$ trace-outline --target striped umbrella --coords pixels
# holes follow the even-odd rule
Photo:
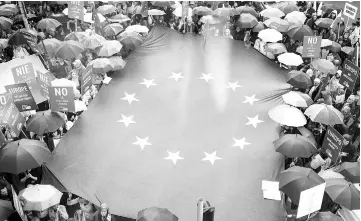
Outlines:
[[[295,26],[290,26],[287,32],[287,35],[291,38],[295,40],[302,41],[303,41],[304,36],[312,36],[314,35],[312,29],[307,25],[298,26],[294,25]]]
[[[277,152],[281,153],[288,157],[294,158],[295,157],[303,157],[307,158],[313,155],[313,154],[317,152],[317,150],[316,143],[310,139],[301,135],[295,134],[287,134],[280,137],[280,138],[273,142],[275,148]]]
[[[333,23],[333,20],[329,18],[320,18],[316,20],[315,23],[318,26],[324,28],[330,28],[332,23]]]
[[[312,84],[312,82],[309,76],[305,73],[301,71],[291,70],[286,76],[287,83],[288,83],[297,88],[304,89],[308,89]]]
[[[296,107],[307,107],[314,103],[313,102],[313,101],[309,95],[301,92],[293,91],[291,91],[283,95],[282,96],[282,97],[285,103],[289,104]]]
[[[340,167],[338,171],[343,175],[344,175],[347,180],[353,183],[360,183],[360,163],[358,162],[343,162],[340,166]]]
[[[258,22],[257,18],[250,14],[241,14],[239,19],[236,21],[236,25],[241,28],[251,28],[255,27],[258,23]]]
[[[265,21],[264,20],[264,24],[268,27],[276,30],[280,32],[287,32],[287,31],[289,27],[289,22],[280,18],[278,18],[272,17],[274,18],[270,18]]]
[[[0,17],[0,27],[2,30],[6,30],[11,28],[13,24],[13,20],[10,19],[5,17]]]
[[[342,113],[331,105],[323,104],[314,104],[310,106],[309,106],[304,113],[307,116],[314,122],[322,123],[323,124],[332,126],[338,124],[343,124],[343,121],[344,117]]]
[[[71,40],[81,42],[82,42],[90,35],[86,32],[73,32],[65,36],[64,40]]]
[[[239,14],[250,14],[256,17],[257,17],[260,15],[255,11],[256,10],[248,6],[239,6],[241,7],[237,7],[236,10],[237,10],[241,13]]]
[[[106,25],[103,29],[103,36],[106,37],[111,36],[115,36],[119,34],[120,32],[124,30],[123,26],[119,23],[113,23]]]
[[[335,179],[326,179],[326,185],[325,192],[329,195],[333,202],[345,207],[350,210],[359,210],[360,208],[360,191],[356,188],[354,184],[350,183],[343,179],[337,178],[333,178]]]

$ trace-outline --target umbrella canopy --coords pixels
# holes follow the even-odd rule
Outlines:
[[[278,8],[285,14],[288,15],[290,13],[295,11],[298,12],[299,10],[296,4],[292,3],[290,3],[290,2],[286,4],[281,6],[281,7]]]
[[[122,57],[118,56],[114,56],[109,58],[108,58],[111,63],[111,65],[115,68],[112,70],[116,71],[114,70],[120,70],[124,68],[126,63],[127,62],[123,60]]]
[[[148,15],[162,15],[166,14],[164,11],[156,9],[151,9],[149,10],[148,11]]]
[[[303,157],[307,158],[311,156],[315,153],[317,152],[317,150],[316,143],[312,140],[308,138],[301,135],[295,134],[287,134],[274,141],[273,143],[275,148],[277,152],[284,154],[285,156],[294,158],[295,157]]]
[[[270,18],[263,22],[269,28],[275,29],[276,30],[280,32],[287,32],[289,25],[288,21],[278,18],[272,17],[274,18]]]
[[[111,22],[117,22],[121,23],[125,22],[130,21],[130,18],[128,16],[121,14],[116,14],[118,15],[113,16],[110,18],[107,19]]]
[[[23,172],[29,169],[35,168],[41,166],[44,161],[49,157],[51,153],[44,142],[36,140],[21,139],[7,144],[0,152],[0,172],[5,172],[14,174],[18,174]]]
[[[137,216],[136,221],[178,221],[178,217],[171,213],[168,209],[155,207],[151,207],[140,211],[139,211]]]
[[[279,176],[279,190],[286,194],[290,198],[294,204],[298,205],[301,192],[321,184],[325,182],[322,178],[311,169],[297,166],[295,166],[281,172]]]
[[[280,18],[284,16],[285,15],[280,9],[276,8],[268,8],[260,12],[261,16],[268,18],[277,17],[275,18]]]
[[[97,48],[96,51],[98,55],[99,56],[104,57],[108,57],[113,55],[117,53],[121,50],[123,46],[122,45],[119,41],[115,40],[108,40],[107,42],[106,40],[102,46]]]
[[[338,171],[343,175],[344,175],[347,180],[353,183],[360,183],[360,163],[358,162],[343,162],[340,166],[340,167]]]
[[[241,14],[240,13],[240,12],[234,8],[219,8],[217,9],[212,13],[217,16],[229,17],[237,15]]]
[[[302,64],[303,64],[303,60],[301,56],[294,53],[285,53],[283,54],[282,54],[277,57],[279,62],[280,62],[286,65],[291,66],[298,66]]]
[[[320,18],[316,20],[315,23],[318,26],[323,28],[327,28],[327,29],[331,27],[331,25],[333,22],[333,20],[329,18]]]
[[[247,13],[252,15],[256,17],[257,17],[260,15],[255,11],[256,10],[248,6],[239,6],[241,7],[237,7],[236,10],[237,10],[241,13],[239,14],[247,14]]]
[[[8,46],[8,41],[10,40],[6,39],[0,39],[0,48],[4,49],[5,48]]]
[[[297,88],[306,89],[308,89],[312,84],[312,82],[309,76],[305,73],[301,71],[291,70],[286,76],[287,83],[288,83]]]
[[[345,207],[350,210],[359,210],[360,208],[360,191],[356,188],[354,184],[350,183],[343,179],[337,178],[333,178],[335,179],[326,179],[326,186],[325,191],[335,203]]]
[[[332,45],[332,42],[334,42],[328,39],[322,39],[321,42],[321,47],[326,47]]]
[[[241,28],[251,28],[255,27],[258,23],[258,22],[257,18],[250,14],[241,14],[239,19],[236,21],[236,25]]]
[[[211,9],[207,7],[201,6],[197,6],[199,7],[195,7],[193,10],[193,14],[206,16],[207,15],[212,15],[213,13],[212,9]]]
[[[224,18],[211,15],[206,15],[208,16],[203,16],[200,20],[201,22],[211,24],[211,25],[216,24],[224,23],[225,22]]]
[[[281,41],[282,39],[282,34],[276,30],[272,29],[264,29],[266,30],[261,30],[258,35],[258,37],[262,39],[265,42],[271,42],[276,43],[274,42]]]
[[[170,7],[176,4],[176,2],[174,1],[155,1],[151,2],[153,6],[162,7]]]
[[[9,37],[9,39],[8,44],[11,45],[17,46],[25,44],[26,45],[28,45],[28,42],[22,31],[18,31],[16,32]],[[34,42],[36,37],[36,36],[32,36],[34,37]]]
[[[4,200],[0,200],[0,219],[3,220],[8,220],[8,216],[14,212],[14,208],[13,207],[11,201]]]
[[[129,50],[133,50],[137,47],[142,44],[143,40],[143,39],[138,33],[134,32],[124,32],[120,34],[118,38],[119,42],[123,45],[125,49]]]
[[[83,41],[84,47],[85,48],[86,48],[94,50],[98,47],[102,46],[106,40],[103,36],[97,34],[93,34],[89,36]]]
[[[20,191],[19,196],[23,199],[25,199],[25,203],[23,209],[23,210],[28,211],[43,211],[47,209],[52,206],[59,204],[62,196],[61,192],[51,185],[38,185],[38,184],[26,188],[26,189]]]
[[[54,19],[58,21],[63,24],[65,24],[70,20],[68,16],[61,12],[59,13],[53,13],[48,17]]]
[[[314,142],[316,142],[315,139],[315,138],[312,132],[303,126],[301,127],[297,127],[297,129],[301,134],[303,136],[308,138]]]
[[[266,43],[265,50],[271,52],[273,54],[279,54],[286,53],[287,51],[286,46],[282,43],[268,43],[267,45]]]
[[[92,66],[93,73],[97,74],[98,73],[105,73],[114,69],[114,67],[112,63],[109,59],[105,58],[98,58],[92,61],[88,64]]]
[[[326,170],[322,170],[317,174],[320,176],[324,179],[326,180],[327,179],[339,178],[343,179],[345,177],[339,173],[332,170],[333,169],[328,169]]]
[[[27,130],[39,135],[43,135],[45,133],[49,133],[54,132],[66,123],[66,115],[60,112],[52,112],[49,110],[45,111],[42,111],[38,112],[27,120],[26,124]]]
[[[326,49],[332,52],[336,52],[337,53],[341,51],[341,45],[339,43],[332,41],[331,45],[327,46]]]
[[[71,40],[81,42],[85,40],[89,35],[88,33],[84,32],[72,32],[65,36],[64,40],[69,41],[67,40]]]
[[[110,36],[115,36],[119,34],[120,32],[124,30],[123,26],[121,24],[117,23],[111,23],[113,24],[109,24],[104,27],[103,32],[103,36],[107,37]]]
[[[59,47],[55,52],[55,56],[63,59],[70,58],[77,58],[84,50],[84,48],[82,44],[76,41],[70,40],[69,40],[61,43]]]
[[[334,64],[330,61],[325,59],[318,59],[313,61],[312,60],[311,64],[315,69],[323,73],[327,73],[334,74],[336,71]]]
[[[54,55],[56,50],[58,49],[62,42],[58,40],[55,38],[51,38],[49,39],[45,39],[41,42],[38,45],[40,49],[44,52],[46,51],[49,55]],[[44,47],[45,45],[45,49]]]
[[[289,105],[283,104],[281,104],[271,109],[268,113],[269,117],[276,122],[287,126],[297,127],[304,126],[307,122],[306,118],[305,117],[302,112],[298,109]]]
[[[0,17],[0,27],[2,30],[6,30],[11,28],[13,24],[13,21],[11,19],[4,17]]]
[[[116,11],[116,7],[112,5],[103,5],[101,6],[100,6],[97,8],[97,12],[101,14],[102,15],[111,14]]]
[[[296,11],[294,11],[290,13],[285,16],[285,20],[292,24],[299,26],[302,26],[306,20],[307,19],[306,15],[302,12]]]
[[[138,25],[131,25],[133,26],[129,26],[124,30],[127,32],[133,32],[144,33],[148,33],[149,31],[149,30],[146,26]]]
[[[263,22],[258,22],[258,24],[257,25],[253,27],[252,32],[259,32],[265,29],[266,29],[266,27]]]
[[[342,113],[331,105],[323,104],[314,104],[309,107],[308,107],[304,113],[307,116],[314,122],[323,123],[321,124],[331,125],[342,124],[343,122],[344,117]]]
[[[310,217],[309,221],[343,221],[343,219],[339,216],[330,212],[331,211],[326,211],[328,212],[319,212],[313,216]]]
[[[60,22],[52,18],[45,18],[41,20],[40,20],[37,25],[38,30],[39,29],[43,29],[47,30],[51,29],[55,29],[63,24],[60,23]]]
[[[19,13],[19,10],[17,5],[11,4],[7,4],[0,6],[0,16],[6,16],[8,17],[13,15]]]
[[[296,107],[306,107],[310,106],[313,102],[313,101],[309,95],[301,92],[295,91],[291,91],[287,93],[283,95],[282,96],[282,97],[285,103],[289,104]]]
[[[295,40],[297,40],[302,42],[305,35],[306,36],[312,36],[314,35],[312,29],[307,25],[304,25],[300,26],[291,26],[287,32],[287,35],[291,38]]]
[[[335,5],[337,4],[324,4],[323,6],[322,4],[321,10],[326,13],[330,13],[334,10],[340,9]]]
[[[354,51],[355,48],[346,46],[344,47],[343,48],[342,46],[341,51],[347,54],[348,55],[353,55]]]

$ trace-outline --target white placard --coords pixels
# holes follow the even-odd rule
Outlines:
[[[297,213],[297,218],[298,218],[302,217],[319,210],[321,207],[325,189],[326,185],[325,181],[324,183],[321,184],[312,188],[302,191],[300,195],[299,205]]]
[[[345,3],[345,7],[343,11],[343,14],[348,17],[352,19],[355,19],[356,17],[357,12],[358,8],[348,3]]]
[[[266,199],[279,200],[277,201],[281,200],[281,193],[279,190],[279,182],[274,181],[270,181],[262,180],[262,183],[263,197]]]

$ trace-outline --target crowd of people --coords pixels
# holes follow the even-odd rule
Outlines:
[[[341,161],[336,165],[332,163],[326,153],[320,150],[310,158],[286,158],[286,169],[293,166],[311,167],[316,172],[333,168],[342,162],[355,162],[359,160],[360,136],[359,132],[360,116],[360,87],[358,78],[354,91],[350,91],[338,82],[342,74],[343,63],[347,60],[354,62],[359,66],[357,55],[341,51],[335,52],[323,47],[320,57],[331,61],[337,69],[334,73],[323,73],[313,68],[311,64],[311,59],[303,58],[304,63],[296,67],[284,65],[277,60],[278,55],[268,52],[266,48],[267,43],[258,38],[258,32],[251,28],[243,28],[239,23],[240,15],[229,16],[218,23],[207,26],[201,15],[189,14],[185,17],[174,12],[177,8],[155,6],[148,2],[146,7],[143,2],[127,2],[114,3],[116,11],[104,15],[103,27],[114,22],[120,23],[123,27],[123,31],[114,35],[104,36],[108,40],[115,40],[127,27],[135,25],[145,26],[150,30],[155,26],[163,26],[185,34],[203,35],[205,39],[210,36],[221,36],[242,42],[247,47],[253,46],[264,55],[280,64],[280,67],[302,71],[308,75],[312,81],[313,85],[306,89],[291,88],[293,90],[300,91],[309,95],[315,103],[324,103],[332,106],[341,111],[344,117],[343,124],[336,125],[335,129],[344,136],[344,144],[341,154]],[[37,43],[41,45],[43,40],[53,38],[62,41],[72,32],[94,32],[96,28],[91,22],[79,21],[77,25],[74,20],[68,18],[63,12],[67,7],[66,2],[62,4],[55,2],[42,2],[29,4],[25,2],[27,15],[30,28],[37,35]],[[312,2],[297,2],[297,6],[307,17],[303,24],[311,28],[315,35],[338,43],[343,47],[352,47],[359,51],[360,18],[346,27],[344,19],[340,15],[340,10],[321,10],[322,5],[314,6]],[[7,62],[16,58],[23,58],[29,55],[36,54],[54,77],[60,79],[64,78],[73,81],[79,91],[81,83],[80,79],[83,72],[92,61],[99,57],[94,50],[88,49],[83,52],[76,58],[63,59],[51,56],[43,51],[35,51],[28,45],[10,45],[1,48],[1,62]],[[106,204],[102,204],[100,209],[87,200],[70,193],[64,193],[60,205],[56,205],[43,211],[28,211],[27,216],[30,221],[61,221],[74,219],[76,221],[110,221],[114,219],[109,213]],[[2,174],[0,181],[0,199],[12,200],[10,183],[17,192],[31,185],[40,184],[42,179],[41,168],[35,168],[15,176],[10,174]],[[43,140],[51,151],[55,149],[62,136],[68,131],[83,111],[75,113],[67,113],[68,122],[53,133],[44,134],[42,136],[26,131],[26,126],[18,138],[9,128],[3,127],[2,131],[9,142],[24,138]],[[268,6],[260,2],[189,2],[189,9],[203,6],[213,10],[217,8],[237,8],[241,6],[252,7],[258,14]],[[88,105],[101,88],[105,77],[112,75],[112,71],[105,73],[99,73],[92,77],[93,84],[88,92],[83,95],[76,93],[76,99],[83,101]],[[0,38],[9,38],[19,30],[26,28],[20,12],[9,17],[15,21],[11,28],[0,31]],[[309,121],[306,127],[313,133],[320,149],[327,129],[325,125]],[[297,49],[302,45],[302,41],[292,39],[284,31],[283,38],[279,43],[284,44],[288,52],[303,54]],[[54,18],[63,24],[54,29],[37,30],[37,22],[44,18]],[[321,18],[328,18],[335,20],[329,28],[323,28],[316,25],[316,21]],[[321,211],[331,211],[336,213],[338,206],[327,201]],[[299,133],[295,127],[282,126],[282,134],[292,134]],[[120,56],[125,59],[133,49],[124,48],[114,56]],[[144,13],[150,9],[157,9],[163,11],[165,15],[148,15]],[[46,101],[38,105],[40,111],[48,110],[50,104]],[[93,13],[95,5],[85,5],[86,13]],[[269,19],[260,15],[257,18],[259,23]],[[148,35],[145,31],[138,34],[143,40]],[[19,220],[15,212],[13,217],[9,217],[8,221]],[[125,21],[114,21],[121,16]],[[28,113],[27,119],[32,116]],[[293,209],[298,205],[292,205]]]

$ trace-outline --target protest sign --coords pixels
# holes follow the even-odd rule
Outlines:
[[[14,79],[15,84],[24,82],[28,84],[30,89],[34,83],[36,86],[36,77],[33,65],[31,64],[33,63],[25,63],[27,64],[22,64],[22,65],[11,68],[11,69]]]
[[[75,96],[74,91],[74,87],[70,86],[71,87],[67,86],[61,87],[62,86],[58,86],[54,87],[49,87],[49,96],[50,106],[52,111],[73,112],[75,112],[75,104],[74,100]]]
[[[315,58],[320,56],[322,36],[304,36],[303,42],[303,46],[302,57],[304,57]]]
[[[28,83],[21,83],[17,84],[9,85],[5,86],[7,92],[12,94],[12,100],[20,112],[33,110],[37,110],[37,105],[27,84]]]
[[[81,80],[80,78],[81,86],[81,94],[84,95],[85,93],[89,88],[92,84],[92,67],[90,66],[89,65],[81,75]]]
[[[21,217],[22,221],[28,221],[27,218],[26,214],[24,213],[23,208],[21,202],[12,185],[11,186],[12,193],[13,197],[13,200],[14,206],[20,217]]]
[[[324,140],[323,139],[322,149],[330,158],[335,164],[337,160],[338,160],[341,149],[342,148],[344,139],[341,134],[336,131],[333,127],[329,126],[328,126]]]
[[[2,125],[8,125],[15,134],[17,136],[19,136],[20,133],[24,124],[25,124],[25,118],[21,115],[19,111],[13,102],[8,102],[5,106],[2,112],[1,111],[0,119],[2,119]]]
[[[325,181],[324,183],[321,184],[306,190],[302,191],[300,195],[300,199],[297,214],[297,219],[304,216],[308,215],[316,211],[320,210],[322,203],[323,198],[326,185]]]
[[[84,2],[82,1],[70,1],[68,7],[68,17],[70,18],[77,19],[83,21],[84,21]]]
[[[348,90],[352,92],[354,88],[359,75],[359,71],[360,71],[359,67],[348,60],[345,60],[343,69],[342,74],[339,81],[340,84],[345,86]]]
[[[353,4],[345,3],[345,8],[344,6],[343,14],[349,18],[354,19],[356,18],[358,8],[357,7],[352,5]]]
[[[48,89],[51,85],[51,81],[55,80],[56,79],[53,75],[48,72],[46,73],[41,73],[43,72],[36,71],[37,73],[37,81],[40,86],[40,91],[41,95],[48,99],[49,99],[49,93]]]
[[[5,107],[8,102],[12,102],[12,95],[9,93],[2,93],[4,94],[0,94],[0,125],[5,125],[1,123],[3,122],[3,115],[4,114],[2,114]]]

